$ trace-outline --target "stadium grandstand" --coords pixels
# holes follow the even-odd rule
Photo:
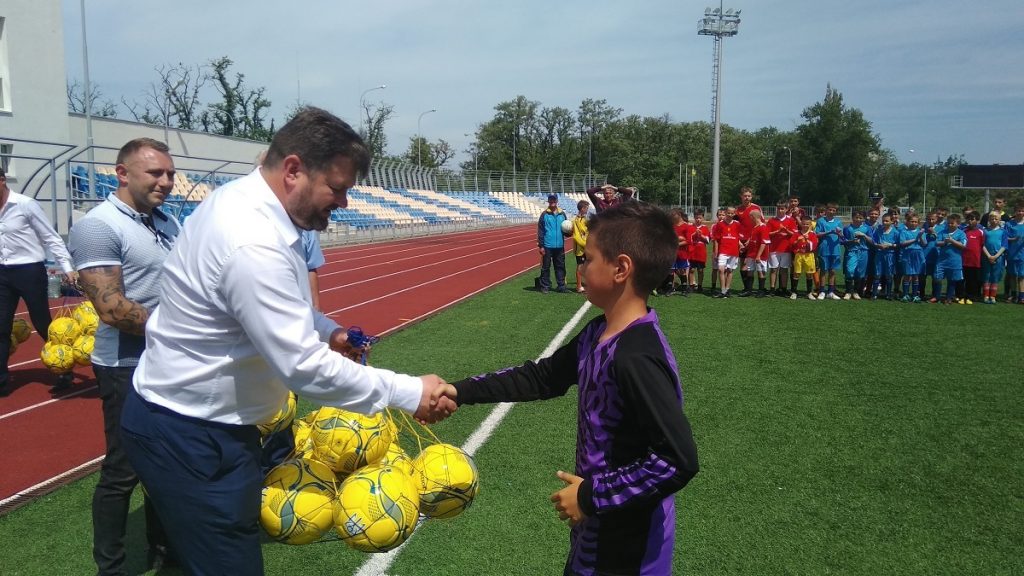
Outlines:
[[[204,199],[218,187],[253,170],[253,162],[266,147],[265,143],[113,118],[88,117],[67,111],[62,9],[60,0],[41,0],[37,2],[4,3],[0,12],[0,160],[13,189],[39,200],[61,234],[66,235],[74,221],[117,189],[114,161],[120,145],[134,138],[149,137],[168,143],[178,172],[167,208],[184,222]],[[563,210],[574,215],[577,201],[586,198],[585,188],[604,181],[601,175],[518,173],[432,170],[390,160],[374,161],[368,175],[349,193],[349,207],[333,212],[329,228],[321,235],[323,244],[351,243],[532,222],[547,205],[546,194],[558,192]]]

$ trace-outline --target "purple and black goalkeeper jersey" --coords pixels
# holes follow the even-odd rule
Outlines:
[[[683,399],[676,363],[658,323],[655,311],[651,311],[609,340],[598,342],[606,324],[603,316],[593,319],[575,338],[546,359],[456,382],[459,404],[546,399],[564,395],[573,384],[578,384],[578,429],[576,455],[576,474],[584,479],[578,497],[587,519],[572,529],[565,574],[671,574],[675,519],[674,494],[698,472],[697,455],[689,424],[682,409]]]

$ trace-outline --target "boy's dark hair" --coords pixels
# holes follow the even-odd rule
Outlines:
[[[589,206],[589,202],[585,200],[580,200],[577,204],[577,208],[578,210],[582,210],[585,206]]]
[[[338,156],[352,159],[358,177],[368,174],[370,164],[371,154],[361,137],[345,122],[327,111],[315,107],[307,106],[297,111],[291,119],[275,133],[263,161],[264,166],[272,169],[278,167],[285,157],[293,154],[298,156],[307,170],[314,172],[321,172],[329,168]]]
[[[801,221],[805,221],[810,222],[812,219],[813,218],[809,215],[805,213],[800,218]]]
[[[958,223],[962,221],[962,216],[958,213],[952,213],[947,216],[947,221],[953,221],[958,222]]]
[[[837,204],[833,202],[830,202],[826,204],[826,208],[838,208],[838,206]]]
[[[639,202],[628,202],[605,210],[595,215],[589,226],[592,240],[596,234],[595,245],[606,260],[613,261],[621,254],[629,256],[635,268],[634,287],[638,294],[647,295],[658,287],[665,279],[675,260],[678,247],[678,240],[671,220],[665,211],[651,204]]]
[[[980,220],[981,216],[979,212],[974,210],[972,210],[965,215],[967,219],[971,219]]]
[[[864,211],[862,210],[857,210],[853,212],[852,216],[859,216],[866,219],[866,215]]]
[[[670,210],[670,216],[677,216],[684,221],[687,220],[687,215],[685,211],[680,208],[674,208]]]
[[[704,210],[702,209],[695,209],[693,213],[694,218],[695,217],[699,215],[700,216],[704,216],[705,214]]]

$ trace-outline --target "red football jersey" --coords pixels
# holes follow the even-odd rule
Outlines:
[[[962,266],[966,268],[981,268],[982,247],[984,243],[984,232],[981,228],[969,229],[964,230],[967,237],[967,241],[964,249],[962,252]]]
[[[753,220],[751,218],[750,213],[755,210],[763,213],[759,205],[752,203],[746,207],[738,206],[736,209],[736,216],[735,220],[741,224],[742,238],[749,238],[754,226]]]
[[[730,223],[720,223],[715,225],[718,227],[717,235],[712,236],[718,243],[719,255],[732,256],[739,256],[739,248],[741,227],[739,222],[734,220]]]
[[[674,226],[674,230],[681,243],[677,246],[677,260],[689,260],[689,243],[690,243],[693,231],[693,226],[686,222],[682,222]]]
[[[813,253],[817,249],[818,241],[816,234],[809,231],[805,236],[798,233],[793,239],[792,244],[793,252],[798,254],[807,253]]]
[[[797,234],[797,222],[786,214],[781,218],[773,218],[768,221],[769,235],[771,243],[770,252],[790,252],[792,237]]]
[[[707,225],[693,226],[693,233],[691,237],[689,260],[700,261],[707,261],[707,250],[706,245],[711,236],[711,232]]]
[[[762,224],[753,228],[747,248],[747,257],[754,258],[758,256],[759,245],[763,245],[764,247],[760,255],[759,260],[768,261],[770,250],[770,243],[769,229],[767,225],[762,223]]]

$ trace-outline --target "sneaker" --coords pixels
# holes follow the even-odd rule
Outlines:
[[[914,296],[912,300],[912,303],[921,303],[922,301],[922,299],[918,296]]]
[[[833,300],[841,300],[841,298],[834,292],[833,292],[829,294],[829,298]]]
[[[568,293],[571,291],[565,286],[560,286],[555,290],[559,293]]]
[[[540,288],[540,293],[545,294],[549,293],[549,289],[547,288],[542,288],[544,287]]]
[[[905,303],[909,303],[911,300],[909,296],[910,295],[904,295],[900,300]]]
[[[586,292],[585,288],[581,286],[576,289],[577,293],[581,293],[581,294]]]
[[[928,300],[929,303],[937,303],[940,301],[935,297],[933,297]]]
[[[969,298],[965,298],[962,303],[968,305],[973,305],[974,302],[970,299]]]
[[[150,570],[159,572],[166,568],[179,567],[180,565],[174,554],[170,552],[166,546],[160,545],[153,545],[147,552],[147,564]]]
[[[57,391],[67,390],[72,387],[73,381],[73,374],[69,372],[67,373],[59,374],[56,381],[52,387],[52,390]]]
[[[850,293],[846,293],[843,297],[844,300],[851,300],[852,298],[852,294]]]
[[[852,299],[855,300],[861,300],[862,298],[859,293],[854,292],[852,296]]]
[[[825,292],[820,292],[817,297],[818,300],[825,300],[827,296]]]
[[[817,298],[817,296],[812,292],[808,292],[807,297],[811,300],[816,300]]]
[[[791,293],[789,297],[792,300],[796,300],[798,299],[798,295],[794,292],[795,293]]]
[[[751,296],[751,292],[746,290],[740,292],[736,295],[739,297],[743,297],[743,298]]]

